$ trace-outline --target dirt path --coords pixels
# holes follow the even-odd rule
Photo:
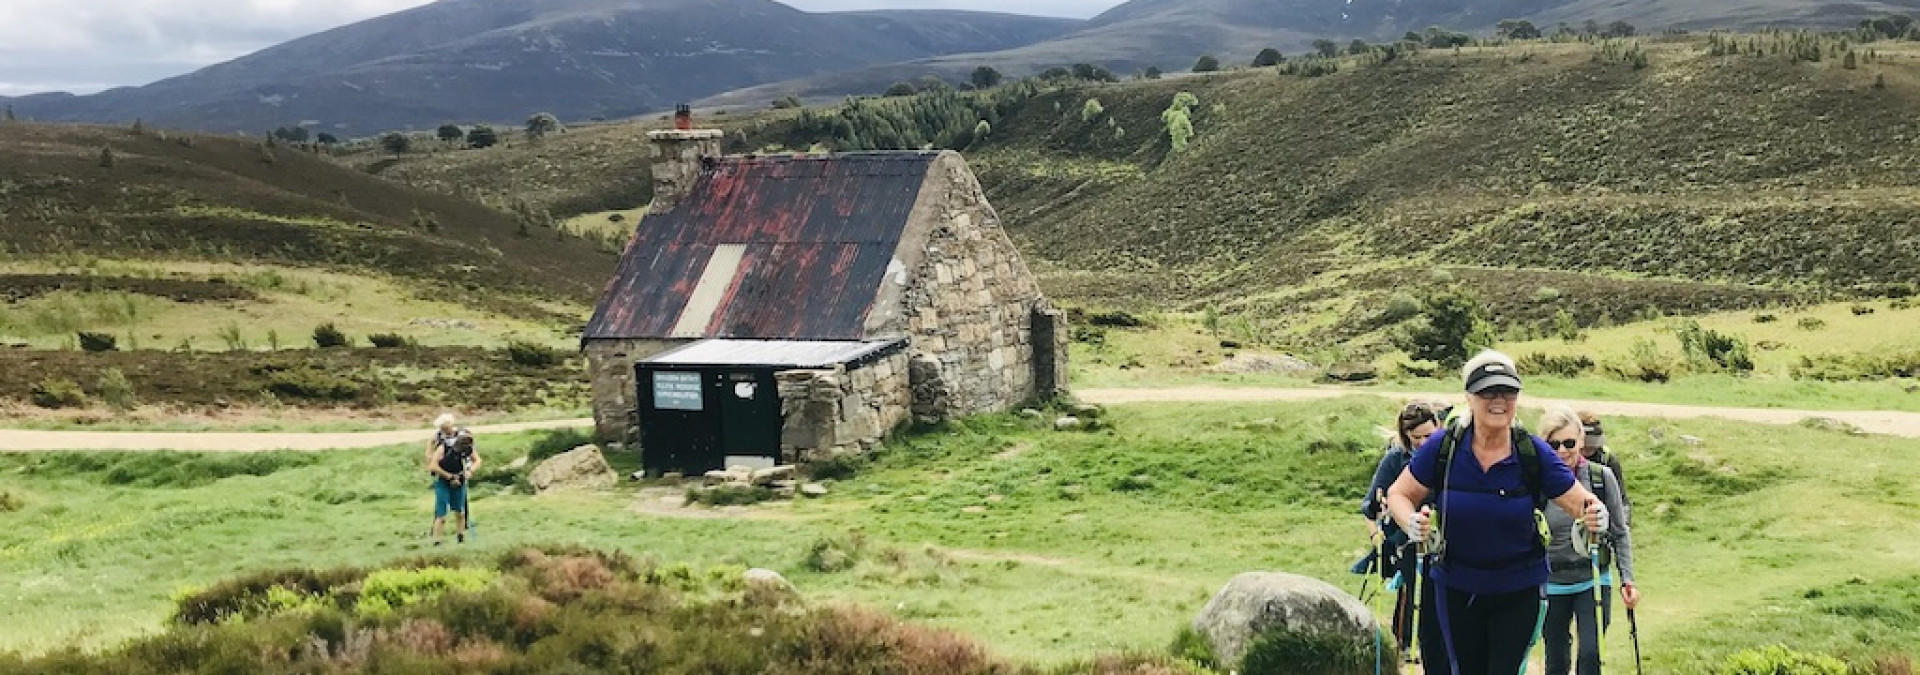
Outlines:
[[[1833,419],[1853,425],[1869,433],[1920,438],[1920,413],[1881,411],[1820,411],[1766,408],[1736,408],[1612,401],[1589,401],[1527,397],[1522,404],[1530,406],[1565,405],[1606,415],[1649,418],[1678,419],[1711,417],[1767,424],[1795,424],[1809,417]],[[1373,395],[1400,400],[1415,398],[1452,398],[1459,394],[1400,391],[1377,391],[1336,388],[1287,389],[1271,388],[1186,387],[1150,389],[1089,389],[1076,391],[1075,395],[1083,401],[1107,405],[1148,402],[1269,402],[1317,400],[1355,395]]]
[[[334,433],[162,432],[41,431],[0,429],[0,452],[52,450],[161,450],[255,452],[283,449],[314,450],[374,447],[418,442],[427,438],[426,430]],[[1850,424],[1870,433],[1920,438],[1920,413],[1879,411],[1820,411],[1762,408],[1734,408],[1609,401],[1593,401],[1528,398],[1525,403],[1534,406],[1562,404],[1607,415],[1671,419],[1712,417],[1767,424],[1795,424],[1808,417],[1828,418]],[[1355,395],[1372,395],[1399,400],[1451,396],[1443,393],[1322,388],[1287,389],[1281,388],[1186,387],[1173,388],[1086,389],[1075,392],[1081,400],[1108,405],[1149,402],[1267,402],[1316,400]],[[476,434],[592,426],[590,418],[475,427]]]
[[[276,450],[315,450],[361,448],[413,443],[425,443],[431,432],[425,429],[370,432],[317,433],[187,432],[109,432],[20,430],[0,429],[0,452],[59,450],[163,450],[229,452],[254,452]],[[592,419],[561,420],[481,426],[472,428],[476,434],[505,433],[534,430],[587,427],[592,425]]]

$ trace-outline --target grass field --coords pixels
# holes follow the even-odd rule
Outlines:
[[[1585,339],[1575,342],[1552,339],[1502,345],[1513,354],[1586,355],[1601,362],[1626,358],[1636,340],[1651,340],[1665,352],[1678,354],[1681,346],[1671,327],[1680,321],[1694,320],[1706,329],[1747,339],[1752,346],[1756,373],[1784,376],[1802,357],[1841,354],[1904,352],[1920,350],[1920,308],[1907,301],[1869,301],[1825,304],[1804,308],[1727,312],[1677,319],[1638,323],[1585,331]]]
[[[25,344],[38,349],[74,348],[76,331],[104,332],[118,336],[121,349],[196,350],[270,349],[313,347],[312,334],[317,325],[332,324],[360,346],[369,346],[367,335],[396,334],[424,345],[499,347],[516,339],[567,348],[577,341],[571,326],[500,315],[483,307],[418,297],[405,281],[381,276],[253,264],[89,261],[82,267],[15,261],[0,264],[0,282],[19,276],[62,275],[77,286],[118,284],[130,280],[162,280],[242,288],[250,298],[209,300],[190,296],[167,297],[126,290],[55,290],[31,295],[0,306],[0,343]],[[590,310],[582,305],[550,301],[553,314],[577,316],[582,323]]]
[[[1159,650],[1231,574],[1252,569],[1290,570],[1356,588],[1345,567],[1365,544],[1354,506],[1378,455],[1375,428],[1392,411],[1372,398],[1308,404],[1126,406],[1112,409],[1113,431],[1059,434],[1013,417],[992,416],[899,440],[826,499],[721,512],[671,510],[629,484],[604,494],[527,497],[485,488],[474,504],[481,534],[470,548],[492,552],[526,541],[580,543],[702,565],[725,563],[776,568],[814,597],[854,601],[964,631],[1008,657],[1052,663],[1116,648]],[[1766,428],[1711,421],[1664,423],[1668,440],[1685,433],[1703,439],[1698,446],[1648,442],[1646,422],[1610,420],[1612,435],[1621,440],[1634,492],[1640,580],[1646,594],[1641,630],[1650,672],[1701,672],[1731,650],[1772,642],[1865,658],[1920,642],[1920,580],[1912,569],[1920,528],[1910,517],[1920,480],[1909,469],[1920,457],[1909,443],[1790,427]],[[78,454],[0,455],[0,487],[22,503],[0,535],[0,586],[18,610],[0,619],[0,648],[34,651],[76,642],[97,647],[156,629],[178,590],[261,567],[366,564],[420,552],[429,498],[413,446],[366,451],[234,457]],[[505,462],[541,439],[531,434],[483,440],[489,462]],[[807,564],[808,552],[825,548],[850,553],[852,566],[826,573]],[[1615,631],[1606,648],[1627,654],[1624,631]]]

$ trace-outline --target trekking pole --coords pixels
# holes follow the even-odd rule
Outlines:
[[[1590,620],[1597,624],[1600,620],[1599,612],[1602,601],[1602,589],[1601,582],[1602,572],[1600,564],[1600,533],[1589,526],[1587,534],[1589,554],[1593,570],[1592,591],[1595,604]],[[1600,637],[1601,632],[1596,624],[1594,632],[1596,636],[1594,648],[1596,654],[1604,664],[1604,659],[1601,649],[1603,641]],[[1595,500],[1589,500],[1587,505],[1590,510],[1595,504]]]
[[[1629,621],[1631,642],[1634,650],[1636,670],[1636,675],[1644,675],[1639,641],[1637,629],[1637,622],[1635,616],[1635,610],[1632,608],[1626,608],[1626,615]]]

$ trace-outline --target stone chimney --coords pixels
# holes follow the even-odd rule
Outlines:
[[[653,202],[650,208],[650,213],[662,213],[673,210],[684,197],[699,174],[703,157],[720,157],[723,131],[715,129],[694,129],[690,107],[683,104],[676,111],[674,129],[649,132],[649,138],[654,147],[654,157],[652,163]]]

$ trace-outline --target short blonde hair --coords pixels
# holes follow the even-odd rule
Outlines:
[[[454,427],[457,421],[455,415],[450,412],[444,412],[435,419],[434,424],[437,429],[446,429]]]
[[[1546,410],[1541,417],[1538,428],[1539,434],[1542,438],[1548,437],[1559,431],[1570,428],[1580,432],[1584,436],[1582,421],[1579,414],[1570,408],[1563,406],[1556,406]]]

